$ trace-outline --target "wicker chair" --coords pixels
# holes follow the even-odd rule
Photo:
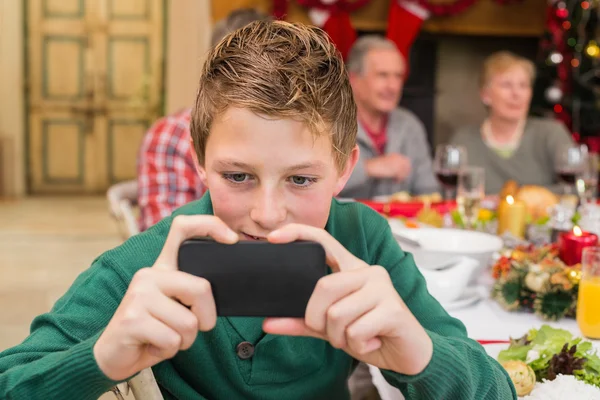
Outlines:
[[[134,210],[137,205],[138,184],[135,180],[118,183],[110,187],[107,193],[110,214],[116,221],[124,241],[140,232],[139,230]],[[128,396],[130,391],[136,400],[164,400],[151,369],[149,368],[142,371],[132,379],[116,386],[110,390],[119,400],[124,400]]]
[[[107,194],[109,205],[110,214],[117,222],[123,238],[126,239],[139,233],[139,230],[134,210],[137,205],[138,186],[136,180],[131,180],[116,184],[110,187]]]
[[[130,380],[126,382],[122,383],[111,389],[111,391],[118,400],[127,400],[131,398],[129,395],[131,390],[134,400],[164,400],[151,369],[147,368]]]

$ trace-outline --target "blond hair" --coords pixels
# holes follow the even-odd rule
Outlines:
[[[515,66],[519,66],[523,68],[531,78],[531,84],[535,79],[535,66],[530,60],[507,51],[501,51],[492,54],[485,59],[482,69],[480,79],[480,87],[482,88],[488,85],[491,80],[494,76],[502,73]]]
[[[199,162],[204,165],[206,145],[212,123],[229,107],[245,108],[257,114],[275,118],[297,120],[306,123],[313,134],[318,135],[327,132],[331,137],[336,164],[341,170],[356,142],[357,126],[356,108],[343,59],[325,32],[318,28],[278,21],[256,21],[228,35],[210,52],[204,65],[191,121],[191,133]]]

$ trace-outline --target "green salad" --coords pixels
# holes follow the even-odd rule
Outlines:
[[[578,379],[592,385],[600,387],[600,358],[598,351],[594,349],[592,343],[581,338],[574,338],[570,332],[560,329],[556,329],[544,324],[539,330],[533,329],[519,339],[512,339],[509,348],[500,352],[498,358],[500,363],[511,360],[519,360],[524,362],[532,368],[536,376],[536,381],[540,382],[544,379],[553,380],[558,375],[573,375]]]

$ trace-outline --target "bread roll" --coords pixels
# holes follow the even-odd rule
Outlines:
[[[521,360],[509,360],[501,364],[508,374],[514,385],[518,396],[524,396],[533,391],[536,381],[536,377],[532,368]]]
[[[527,185],[521,187],[516,194],[515,198],[522,201],[527,205],[528,212],[533,222],[541,218],[548,216],[548,209],[558,203],[558,197],[548,189],[540,186]]]

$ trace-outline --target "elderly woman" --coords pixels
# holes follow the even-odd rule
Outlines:
[[[481,100],[488,110],[488,115],[481,125],[464,127],[458,130],[452,139],[451,144],[463,146],[467,149],[469,165],[484,167],[486,175],[486,192],[490,194],[498,193],[506,181],[513,180],[521,184],[539,185],[547,187],[554,191],[558,190],[554,159],[559,148],[571,145],[572,140],[568,132],[562,124],[548,119],[528,117],[527,115],[532,95],[532,84],[535,77],[534,64],[528,60],[508,52],[498,52],[487,58],[483,66],[480,87]]]

